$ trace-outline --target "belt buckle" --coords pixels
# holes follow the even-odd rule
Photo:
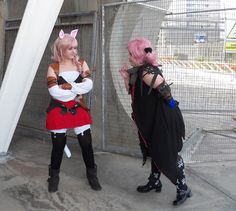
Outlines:
[[[66,110],[71,113],[73,115],[75,115],[77,113],[75,108],[70,108]]]

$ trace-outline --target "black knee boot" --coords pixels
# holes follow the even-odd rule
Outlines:
[[[92,145],[92,140],[91,136],[90,129],[88,129],[81,134],[77,135],[79,143],[81,148],[83,160],[84,160],[86,168],[86,174],[89,184],[93,190],[101,190],[102,188],[97,177],[97,167],[94,160],[94,155]]]
[[[49,165],[49,171],[48,186],[48,191],[51,192],[56,192],[58,190],[59,178],[59,171],[60,171],[59,169],[57,170],[52,169]]]
[[[139,186],[137,187],[137,191],[140,192],[145,193],[143,192],[148,192],[154,189],[157,191],[155,192],[161,192],[162,186],[162,182],[161,184],[160,177],[161,173],[155,164],[153,160],[151,162],[151,172],[152,172],[149,177],[148,180],[149,180],[147,184],[145,185]]]
[[[181,204],[183,203],[188,199],[186,198],[190,198],[192,195],[192,194],[191,190],[188,186],[186,190],[177,190],[177,194],[176,198],[173,202],[173,206],[174,205],[176,206]]]
[[[53,146],[51,156],[51,163],[49,166],[49,177],[47,181],[48,181],[48,191],[51,192],[56,192],[58,189],[59,180],[59,176],[60,168],[62,160],[64,148],[66,143],[66,134],[64,133],[51,133],[52,142]]]
[[[93,190],[101,190],[102,188],[100,184],[99,183],[97,176],[97,168],[96,163],[94,167],[95,168],[86,168],[86,174],[88,181],[90,185]]]
[[[178,178],[176,182],[177,192],[176,199],[173,201],[173,205],[177,206],[183,203],[187,200],[187,198],[191,197],[192,195],[191,189],[186,185],[186,182],[184,170],[184,164],[183,160],[181,156],[178,156],[177,161]]]
[[[156,192],[161,192],[162,186],[162,184],[158,177],[158,173],[151,173],[149,177],[148,178],[149,181],[148,182],[146,185],[138,186],[137,189],[138,192],[142,192],[142,193],[151,191],[151,190],[155,189]]]

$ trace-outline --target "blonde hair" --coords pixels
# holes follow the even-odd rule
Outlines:
[[[64,58],[64,53],[66,49],[70,48],[73,44],[75,42],[77,42],[77,40],[69,34],[65,34],[63,38],[58,37],[55,41],[52,47],[52,59],[57,62],[61,62]]]

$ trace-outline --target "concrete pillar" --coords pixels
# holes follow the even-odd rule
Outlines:
[[[0,87],[2,82],[3,77],[3,73],[4,57],[5,52],[4,48],[4,44],[5,28],[4,26],[5,20],[7,17],[7,5],[5,1],[0,1]]]
[[[7,153],[11,140],[30,89],[42,57],[59,12],[63,3],[63,0],[28,0],[27,6],[19,29],[11,55],[0,91],[0,115],[1,119],[0,130],[0,153]]]

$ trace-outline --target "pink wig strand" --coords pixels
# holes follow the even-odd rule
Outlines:
[[[138,63],[136,64],[142,65],[146,63],[150,64],[154,66],[158,66],[156,54],[152,51],[152,53],[150,52],[146,53],[144,49],[147,48],[152,48],[150,41],[144,38],[135,38],[137,39],[130,40],[128,43],[128,50],[136,61]]]

